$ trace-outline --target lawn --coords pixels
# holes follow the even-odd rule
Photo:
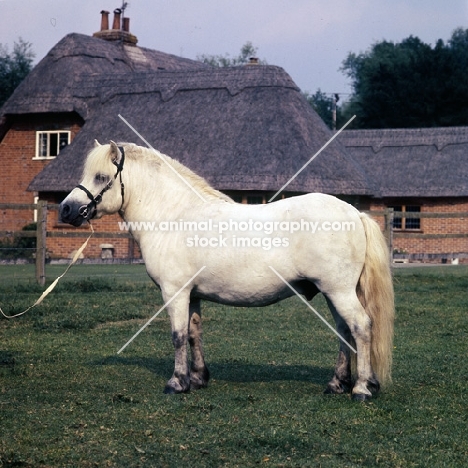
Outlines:
[[[0,319],[0,467],[245,467],[256,466],[287,467],[375,467],[464,467],[468,459],[468,401],[466,380],[468,375],[468,316],[467,311],[468,267],[460,266],[396,269],[395,278],[397,309],[393,385],[370,403],[355,403],[347,396],[327,396],[322,393],[332,374],[337,351],[337,338],[296,297],[266,308],[239,309],[204,303],[205,352],[212,377],[209,388],[185,395],[167,396],[161,392],[172,372],[173,356],[168,317],[164,312],[119,355],[118,351],[162,304],[160,293],[150,282],[142,265],[73,266],[69,273],[41,305],[16,320]],[[6,313],[15,314],[34,302],[43,290],[35,285],[32,266],[0,266],[0,305]],[[318,296],[312,304],[331,322],[324,300]],[[49,266],[47,276],[53,279],[65,267]]]

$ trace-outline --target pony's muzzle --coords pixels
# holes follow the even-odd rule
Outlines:
[[[70,203],[66,203],[65,201],[60,204],[59,213],[60,219],[62,222],[70,224],[77,227],[81,225],[87,218],[88,210],[88,205],[82,205],[77,207]]]

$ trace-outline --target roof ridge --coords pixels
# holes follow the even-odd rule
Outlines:
[[[384,147],[435,146],[440,151],[450,145],[455,145],[468,143],[468,127],[461,126],[459,127],[438,127],[416,128],[390,129],[368,129],[346,130],[342,132],[342,142],[347,147],[372,147],[374,152],[378,152]]]
[[[74,97],[89,97],[89,90],[99,90],[101,101],[105,102],[117,95],[150,93],[160,92],[164,102],[171,99],[180,91],[187,91],[217,89],[227,89],[232,96],[237,95],[245,89],[251,87],[261,88],[266,87],[274,87],[289,88],[299,91],[298,87],[281,67],[273,66],[262,66],[255,70],[250,67],[239,67],[238,71],[232,68],[216,70],[210,69],[206,70],[180,71],[161,70],[156,73],[147,71],[135,71],[131,73],[117,73],[110,76],[91,76],[84,74],[78,74],[74,76],[75,86]]]

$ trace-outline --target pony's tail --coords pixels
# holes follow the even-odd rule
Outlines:
[[[390,257],[387,244],[378,224],[366,214],[362,213],[360,215],[367,239],[365,261],[364,266],[357,287],[357,294],[372,323],[371,360],[372,367],[380,382],[384,386],[391,383],[391,377],[393,342],[394,310],[394,294],[392,277],[390,265]]]

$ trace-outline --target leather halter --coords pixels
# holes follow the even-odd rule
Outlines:
[[[110,180],[102,190],[94,197],[92,194],[87,188],[80,184],[75,187],[78,188],[85,192],[88,197],[91,201],[86,205],[82,205],[79,209],[79,213],[84,219],[88,220],[93,218],[96,213],[96,207],[102,200],[104,193],[108,191],[112,187],[114,182],[117,178],[118,175],[120,179],[121,192],[121,196],[122,200],[120,210],[119,208],[119,213],[121,212],[124,201],[124,185],[122,181],[121,171],[122,173],[125,157],[125,152],[123,147],[119,146],[118,148],[121,154],[120,164],[113,160],[112,162],[117,168],[114,178]]]

